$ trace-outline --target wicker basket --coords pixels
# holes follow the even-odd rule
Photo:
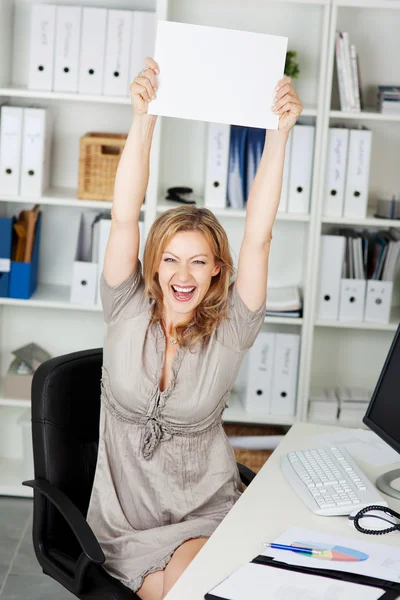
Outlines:
[[[108,201],[113,201],[114,181],[121,154],[127,138],[127,134],[114,134],[90,132],[80,138],[79,180],[78,187],[78,198]]]

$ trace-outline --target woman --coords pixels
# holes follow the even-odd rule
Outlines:
[[[144,256],[144,276],[138,259],[139,239],[138,219],[149,177],[149,155],[156,117],[147,114],[148,104],[156,95],[158,64],[147,57],[146,67],[131,84],[134,118],[116,175],[111,229],[101,281],[101,294],[105,321],[108,325],[104,346],[99,450],[94,484],[87,518],[106,556],[105,569],[145,600],[159,600],[164,597],[240,496],[240,480],[233,451],[222,428],[221,417],[245,353],[252,345],[264,320],[271,233],[279,203],[286,141],[291,128],[302,111],[302,105],[288,78],[282,78],[277,87],[275,112],[280,115],[279,131],[269,131],[258,171],[247,201],[245,229],[239,260],[236,283],[229,285],[233,269],[226,234],[212,212],[194,207],[183,207],[166,211],[154,222],[147,238]]]

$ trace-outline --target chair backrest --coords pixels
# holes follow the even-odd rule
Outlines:
[[[35,478],[43,478],[63,491],[86,517],[96,468],[99,434],[100,398],[100,385],[103,356],[102,349],[94,349],[69,354],[46,361],[36,370],[32,384],[32,426]],[[79,555],[79,548],[65,521],[47,500],[40,503],[42,513],[39,520],[42,529],[41,534],[50,544],[54,543],[60,549],[72,555]]]

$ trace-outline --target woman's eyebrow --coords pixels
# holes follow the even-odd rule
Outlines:
[[[206,254],[198,254],[189,258],[189,260],[200,256],[204,256],[204,257],[208,258],[208,255]],[[180,258],[179,257],[175,255],[171,252],[166,250],[163,254],[170,254],[176,258]]]

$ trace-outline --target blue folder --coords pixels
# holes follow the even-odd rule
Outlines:
[[[9,293],[9,298],[29,299],[36,289],[38,276],[39,250],[41,223],[42,214],[39,213],[36,225],[33,249],[31,263],[27,263],[12,261],[11,266]]]
[[[8,297],[9,293],[9,287],[11,263],[12,239],[13,224],[14,218],[0,218],[0,297]]]

